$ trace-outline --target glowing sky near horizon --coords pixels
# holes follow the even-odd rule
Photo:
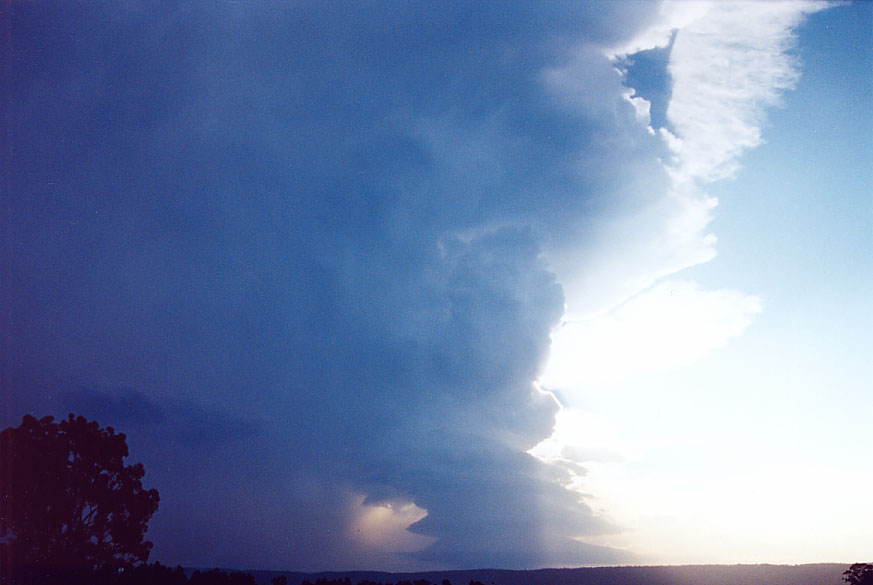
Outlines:
[[[271,0],[256,12],[237,2],[18,4],[7,12],[10,106],[4,148],[2,426],[17,424],[23,414],[82,414],[128,434],[132,459],[145,463],[147,485],[161,491],[161,507],[149,527],[156,560],[173,565],[302,570],[508,568],[620,564],[849,562],[863,560],[873,539],[869,414],[873,408],[873,117],[873,3],[768,2],[292,3]]]

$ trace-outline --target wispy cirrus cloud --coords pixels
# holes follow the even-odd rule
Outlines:
[[[620,212],[594,224],[590,245],[579,248],[575,255],[556,253],[553,259],[565,288],[570,320],[604,311],[643,291],[662,278],[714,258],[716,238],[708,229],[719,201],[705,190],[708,183],[731,176],[739,170],[741,153],[760,144],[766,109],[778,105],[781,94],[792,87],[799,75],[798,63],[791,53],[795,29],[806,14],[824,8],[824,3],[750,3],[666,2],[651,26],[628,42],[605,52],[621,71],[635,52],[670,46],[670,57],[663,75],[670,77],[670,100],[666,114],[669,128],[659,128],[661,167],[648,175],[648,184],[632,183],[641,190],[634,195],[627,194]],[[625,94],[624,100],[640,102],[643,97]],[[561,77],[572,77],[570,69],[565,69]],[[646,108],[637,102],[636,112]]]
[[[778,105],[783,92],[793,88],[799,76],[799,64],[791,52],[795,42],[795,30],[806,14],[822,9],[827,5],[821,2],[772,2],[760,3],[738,2],[701,5],[694,7],[699,11],[680,28],[672,48],[669,73],[673,81],[673,91],[667,114],[676,136],[664,131],[674,158],[669,166],[678,189],[693,179],[702,184],[733,176],[739,168],[739,159],[743,152],[762,143],[761,127],[765,119],[766,108]]]

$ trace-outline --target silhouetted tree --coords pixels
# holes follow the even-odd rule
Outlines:
[[[120,574],[116,575],[112,581],[113,585],[188,585],[188,579],[182,567],[178,565],[174,570],[157,562],[150,564],[144,563],[132,568],[127,569]]]
[[[27,414],[19,427],[4,429],[0,435],[0,534],[4,541],[4,561],[12,564],[18,583],[58,581],[61,573],[66,584],[89,579],[94,570],[109,571],[147,561],[152,543],[144,540],[147,523],[158,508],[159,496],[157,490],[145,490],[141,482],[144,472],[142,464],[124,465],[124,458],[128,456],[126,436],[72,414],[57,424],[52,417],[37,419]]]
[[[843,572],[843,580],[852,585],[873,585],[873,566],[866,563],[855,563],[847,570]]]
[[[287,585],[288,583],[287,577],[284,575],[274,576],[270,581],[271,585]]]
[[[232,572],[229,574],[219,569],[214,569],[204,572],[198,571],[194,571],[189,581],[190,585],[256,585],[253,575],[247,573],[237,572]]]

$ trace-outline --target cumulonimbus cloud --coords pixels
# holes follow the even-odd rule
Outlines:
[[[558,405],[533,385],[548,355],[551,331],[565,310],[593,311],[642,290],[658,277],[712,257],[712,239],[705,233],[713,200],[675,185],[703,162],[661,163],[688,150],[695,121],[670,111],[680,147],[650,133],[610,57],[659,17],[657,4],[551,2],[532,11],[528,6],[276,3],[249,13],[237,4],[195,3],[173,6],[17,5],[13,132],[18,159],[9,203],[14,307],[14,411],[59,408],[57,395],[69,393],[67,407],[123,423],[163,498],[152,528],[156,559],[193,565],[327,569],[377,562],[381,568],[492,565],[515,567],[628,561],[628,554],[580,541],[613,529],[565,486],[566,473],[526,453],[551,432]],[[103,412],[75,386],[109,387],[110,402],[142,410],[140,417]],[[240,424],[224,441],[199,441],[197,429],[217,411],[223,427]],[[385,517],[366,540],[349,531]],[[403,521],[413,521],[414,539],[397,532]],[[682,97],[688,116],[700,104]],[[674,62],[676,91],[684,73]]]
[[[624,552],[583,544],[576,538],[611,530],[578,497],[563,488],[559,473],[525,452],[551,432],[556,401],[533,386],[562,312],[565,296],[542,253],[610,205],[608,193],[624,188],[615,177],[657,162],[637,141],[653,141],[622,96],[624,90],[606,58],[589,51],[590,67],[613,78],[598,105],[576,110],[543,82],[546,73],[572,57],[579,44],[608,47],[644,24],[653,7],[554,3],[536,10],[473,3],[439,8],[425,5],[272,4],[269,9],[242,11],[237,4],[151,6],[61,5],[51,10],[17,5],[15,78],[16,192],[29,193],[12,201],[16,406],[9,411],[71,409],[124,429],[163,499],[151,527],[155,558],[190,565],[315,569],[618,563]],[[210,417],[246,430],[207,440],[201,424]],[[139,415],[102,407],[80,385],[105,388],[105,405],[130,405]],[[594,76],[580,90],[602,89]]]

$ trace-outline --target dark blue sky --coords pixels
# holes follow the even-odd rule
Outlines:
[[[649,4],[431,4],[267,3],[252,11],[240,4],[204,2],[70,3],[34,2],[5,8],[7,136],[4,224],[7,340],[2,425],[17,424],[22,414],[82,414],[128,433],[132,459],[145,463],[147,485],[160,489],[162,505],[151,526],[155,558],[170,563],[272,568],[514,567],[624,561],[623,553],[570,540],[611,529],[558,481],[560,474],[524,452],[549,435],[557,405],[531,387],[563,309],[563,293],[541,255],[569,234],[583,234],[588,215],[612,213],[607,195],[623,188],[617,176],[658,160],[637,155],[651,140],[641,128],[628,127],[634,110],[618,98],[622,83],[596,48],[629,37],[653,9]],[[435,543],[419,552],[402,553],[356,539],[350,528],[362,513],[369,504],[413,502],[429,515],[411,529]],[[611,79],[592,104],[567,103],[543,81],[544,70],[567,66],[578,50],[597,79]]]

